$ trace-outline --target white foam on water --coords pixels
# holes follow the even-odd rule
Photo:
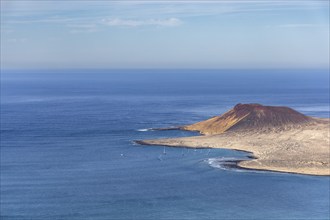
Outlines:
[[[229,166],[234,164],[232,163],[237,163],[234,161],[240,161],[242,160],[238,158],[228,157],[222,157],[218,158],[210,158],[205,160],[205,162],[207,162],[209,166],[214,168],[229,171],[240,172],[259,173],[270,173],[275,174],[273,173],[284,175],[289,173],[282,173],[270,171],[259,170],[255,170],[251,169],[252,170],[246,169],[242,169],[238,167],[231,167]]]
[[[210,166],[214,168],[222,168],[222,167],[218,161],[217,158],[210,158],[205,161],[210,165],[208,166]]]
[[[226,170],[230,169],[225,165],[228,165],[228,163],[234,163],[234,161],[238,161],[239,160],[238,158],[226,157],[222,157],[218,158],[210,158],[205,161],[210,165],[208,166],[210,166],[214,168],[218,168],[221,169]]]
[[[228,171],[241,172],[255,172],[253,173],[260,172],[258,173],[263,172],[265,171],[249,170],[245,169],[241,169],[238,167],[236,167],[236,162],[242,160],[241,158],[227,157],[222,157],[218,158],[212,158],[206,159],[206,161],[210,167],[214,168]]]
[[[152,130],[151,128],[147,128],[143,129],[137,129],[137,131],[144,132]]]

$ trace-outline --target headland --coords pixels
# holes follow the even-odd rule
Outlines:
[[[254,159],[239,162],[237,166],[248,169],[263,170],[314,175],[330,176],[330,120],[328,119],[309,117],[290,108],[279,106],[265,106],[258,104],[237,104],[235,107],[223,114],[194,124],[180,127],[178,129],[201,132],[202,136],[148,140],[137,141],[137,143],[147,145],[157,145],[177,147],[202,148],[220,148],[246,151],[253,153]]]

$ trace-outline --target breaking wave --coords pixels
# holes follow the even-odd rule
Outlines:
[[[152,131],[154,129],[150,128],[147,128],[143,129],[137,129],[137,131],[144,132],[148,131]]]
[[[237,163],[243,160],[241,159],[229,157],[221,157],[219,158],[210,158],[206,160],[206,161],[210,167],[226,170],[233,169],[240,169],[237,167]]]

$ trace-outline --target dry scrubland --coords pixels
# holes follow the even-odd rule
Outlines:
[[[160,145],[178,147],[205,148],[222,148],[247,151],[252,152],[256,159],[239,162],[238,166],[246,168],[285,172],[315,175],[330,175],[330,126],[329,119],[322,119],[309,117],[287,107],[264,106],[257,104],[238,104],[234,108],[220,116],[213,117],[205,121],[190,125],[181,127],[179,129],[194,131],[198,131],[204,136],[137,141],[141,144],[152,145]]]

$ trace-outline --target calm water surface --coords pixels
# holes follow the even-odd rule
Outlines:
[[[324,177],[221,169],[211,162],[213,158],[246,158],[246,153],[227,150],[201,150],[166,148],[166,156],[163,147],[134,145],[132,140],[196,135],[195,133],[180,131],[150,131],[145,128],[174,126],[192,123],[227,111],[237,103],[257,103],[292,107],[308,115],[320,117],[329,117],[329,81],[328,70],[131,70],[82,70],[40,71],[4,71],[1,76],[1,219],[149,219],[329,219],[329,177]]]

